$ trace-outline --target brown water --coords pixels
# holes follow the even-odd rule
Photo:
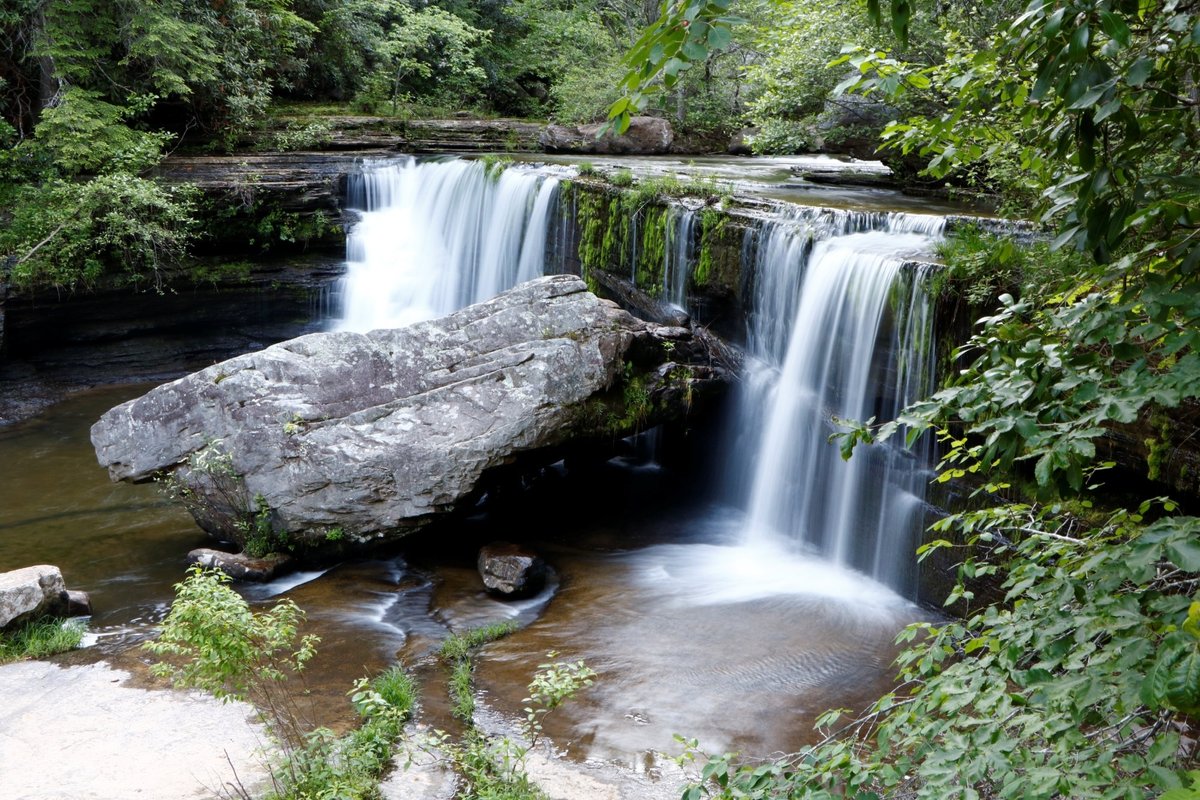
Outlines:
[[[382,558],[356,560],[242,590],[255,603],[286,595],[308,611],[311,629],[324,640],[307,678],[317,720],[337,725],[349,719],[344,694],[356,677],[372,673],[397,660],[428,664],[430,651],[447,633],[502,619],[516,619],[525,627],[484,651],[477,677],[487,709],[509,720],[519,716],[531,674],[550,649],[587,661],[600,674],[596,685],[550,718],[549,733],[575,756],[615,761],[637,769],[648,750],[675,751],[672,733],[698,737],[706,748],[767,752],[790,749],[812,738],[812,719],[830,706],[860,706],[888,686],[893,635],[921,612],[872,583],[811,559],[734,547],[740,515],[706,504],[695,478],[643,465],[614,463],[578,476],[557,468],[500,512],[447,525]],[[147,387],[116,387],[79,394],[24,423],[0,430],[0,571],[42,562],[60,565],[69,586],[91,592],[95,609],[88,652],[98,659],[126,651],[150,634],[169,606],[173,584],[184,575],[186,551],[209,542],[188,516],[165,502],[153,485],[112,484],[94,458],[87,431],[102,412]],[[515,604],[493,600],[483,592],[473,564],[476,545],[491,539],[518,539],[541,549],[556,575],[540,597]],[[427,666],[426,720],[447,725],[437,670]]]

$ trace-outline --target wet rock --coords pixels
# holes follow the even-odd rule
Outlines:
[[[627,131],[618,137],[610,133],[598,138],[603,124],[576,126],[548,125],[539,138],[539,143],[546,152],[557,153],[651,155],[670,153],[675,135],[668,120],[652,117],[641,116],[633,118]]]
[[[687,415],[692,399],[724,386],[729,372],[712,358],[709,340],[698,331],[649,324],[590,294],[577,276],[553,276],[531,281],[490,300],[436,320],[397,329],[312,334],[214,365],[108,411],[91,430],[97,457],[114,480],[143,481],[167,471],[199,500],[189,508],[201,526],[223,538],[240,540],[247,525],[269,524],[273,532],[309,550],[352,547],[400,537],[475,499],[500,468],[533,467],[558,460],[566,444],[618,438]],[[670,359],[678,368],[659,378],[656,368]]]
[[[546,566],[544,560],[535,553],[512,543],[494,542],[481,548],[477,561],[477,568],[486,588],[493,593],[510,598],[527,597],[538,593],[544,587],[546,576]]]
[[[730,139],[726,149],[728,154],[735,155],[753,155],[753,141],[759,132],[758,128],[744,128],[733,134]]]
[[[86,592],[78,590],[67,590],[67,615],[71,617],[82,616],[92,616],[93,610],[90,595]]]
[[[234,579],[258,582],[266,582],[290,568],[294,559],[286,554],[270,554],[264,557],[254,557],[244,553],[231,553],[205,548],[199,548],[189,552],[187,558],[188,564],[198,564],[206,568],[219,570]]]
[[[0,573],[0,631],[45,616],[61,616],[66,614],[68,607],[68,596],[61,572],[58,567],[49,565],[38,565]]]

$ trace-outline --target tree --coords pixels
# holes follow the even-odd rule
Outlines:
[[[475,48],[488,39],[488,32],[472,27],[451,13],[432,6],[414,10],[399,0],[388,3],[384,35],[374,54],[374,71],[368,81],[367,95],[373,98],[381,95],[390,100],[394,114],[401,97],[406,96],[432,103],[468,101],[477,95],[487,76],[475,61]]]

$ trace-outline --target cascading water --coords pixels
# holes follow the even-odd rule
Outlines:
[[[512,167],[497,173],[481,162],[464,160],[420,161],[409,158],[368,163],[351,181],[348,193],[349,206],[362,210],[361,218],[347,237],[347,273],[342,282],[342,317],[336,327],[359,332],[382,327],[396,327],[439,316],[488,298],[515,285],[543,274],[549,223],[560,183],[556,177]]]
[[[668,211],[666,226],[667,241],[664,250],[664,262],[663,273],[664,279],[662,299],[682,309],[686,307],[687,296],[686,291],[688,278],[692,272],[692,263],[694,255],[694,235],[696,214],[691,209],[680,206],[671,206]]]
[[[921,522],[928,461],[891,444],[860,448],[848,463],[828,440],[836,419],[892,419],[931,385],[931,308],[921,287],[924,267],[909,260],[929,250],[941,230],[942,218],[838,212],[766,224],[760,235],[754,304],[748,335],[751,364],[741,397],[739,449],[750,457],[730,473],[753,477],[739,489],[748,507],[745,540],[751,546],[801,542],[840,564],[860,570],[906,594],[912,591],[914,539]]]

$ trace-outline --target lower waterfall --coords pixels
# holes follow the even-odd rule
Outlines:
[[[929,454],[920,443],[914,452],[892,443],[859,447],[851,460],[844,461],[836,444],[829,441],[838,420],[893,420],[905,405],[921,397],[933,385],[932,308],[923,286],[929,265],[912,260],[927,254],[941,232],[942,218],[913,215],[846,215],[835,220],[773,222],[763,229],[757,260],[755,303],[748,338],[751,359],[737,415],[742,462],[731,474],[751,477],[739,490],[747,509],[744,540],[748,545],[793,546],[814,550],[837,564],[860,571],[906,595],[915,591],[914,551],[923,521],[924,488],[929,479]]]

